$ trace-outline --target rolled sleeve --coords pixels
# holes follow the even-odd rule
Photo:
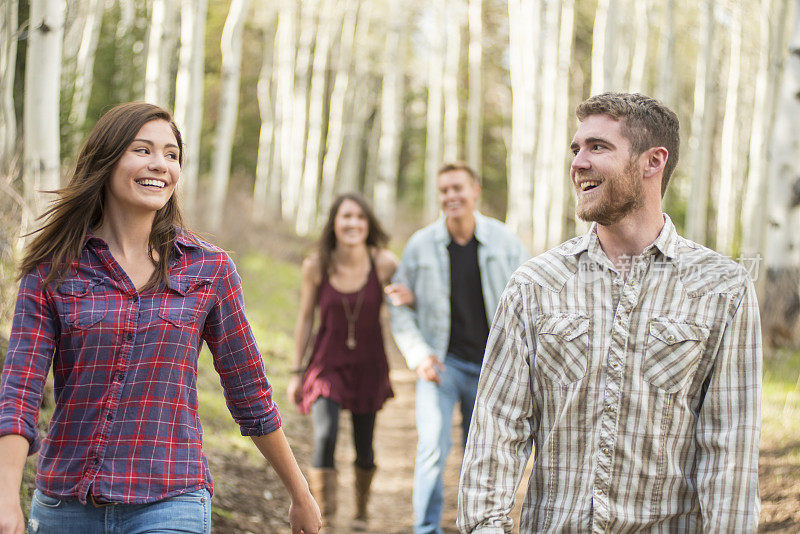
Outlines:
[[[206,321],[203,337],[212,353],[215,368],[219,374],[228,408],[234,419],[240,427],[242,435],[265,435],[277,430],[282,424],[278,408],[272,397],[272,388],[266,377],[264,363],[251,328],[244,314],[244,300],[240,278],[231,259],[227,257],[227,264],[217,286],[217,301],[212,308]]]
[[[0,435],[17,434],[26,438],[30,444],[29,454],[37,453],[41,444],[37,429],[39,410],[48,372],[52,363],[58,328],[58,320],[38,272],[31,272],[22,277],[17,298],[9,343],[0,384]]]

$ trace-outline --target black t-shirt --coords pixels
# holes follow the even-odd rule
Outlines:
[[[463,360],[481,364],[489,332],[477,255],[478,242],[474,236],[464,247],[451,240],[448,246],[450,261],[451,287],[450,299],[451,309],[451,326],[448,352]]]

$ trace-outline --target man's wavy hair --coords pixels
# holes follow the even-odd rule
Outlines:
[[[578,105],[576,112],[577,118],[581,121],[592,115],[606,115],[621,122],[621,132],[631,143],[632,155],[636,156],[653,147],[665,147],[669,154],[664,169],[661,187],[661,193],[663,198],[672,174],[678,162],[680,145],[679,120],[675,113],[656,99],[637,93],[620,93],[608,92],[593,96]]]
[[[27,247],[19,268],[19,278],[32,271],[42,262],[50,261],[51,267],[44,280],[45,286],[51,283],[58,284],[68,273],[70,267],[80,256],[87,234],[102,222],[105,208],[106,187],[116,165],[141,128],[152,120],[163,120],[169,123],[179,148],[179,164],[183,161],[182,137],[170,113],[162,108],[145,102],[131,102],[118,105],[107,112],[98,120],[81,149],[69,181],[65,187],[53,192],[58,196],[38,219],[45,221],[42,226],[30,234],[35,236]],[[143,290],[166,283],[168,267],[174,254],[174,245],[177,233],[185,229],[184,220],[174,192],[166,205],[156,212],[149,238],[149,255],[157,267]]]

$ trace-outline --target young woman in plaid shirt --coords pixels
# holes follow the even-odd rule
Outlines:
[[[36,487],[28,526],[31,532],[87,533],[102,532],[210,532],[212,479],[201,447],[202,430],[198,415],[197,382],[198,355],[204,340],[210,347],[231,414],[277,472],[291,494],[290,522],[293,532],[318,533],[321,516],[281,429],[281,421],[255,340],[244,313],[240,280],[233,262],[222,250],[196,238],[185,229],[174,191],[179,179],[182,156],[181,136],[168,111],[138,101],[117,106],[100,118],[79,154],[74,173],[45,215],[46,221],[28,247],[20,268],[20,286],[0,391],[0,533],[23,533],[24,521],[19,501],[19,488],[26,455],[39,451]],[[56,405],[47,436],[40,442],[37,430],[38,411],[46,377],[52,364]]]

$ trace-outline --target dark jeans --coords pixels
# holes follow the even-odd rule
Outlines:
[[[320,397],[312,404],[310,412],[314,431],[314,448],[312,456],[312,466],[316,468],[334,468],[334,456],[339,424],[339,415],[341,408],[337,403],[327,398]],[[372,413],[360,414],[352,413],[353,438],[356,455],[355,464],[364,469],[371,469],[375,467],[374,459],[373,440],[376,413]]]

